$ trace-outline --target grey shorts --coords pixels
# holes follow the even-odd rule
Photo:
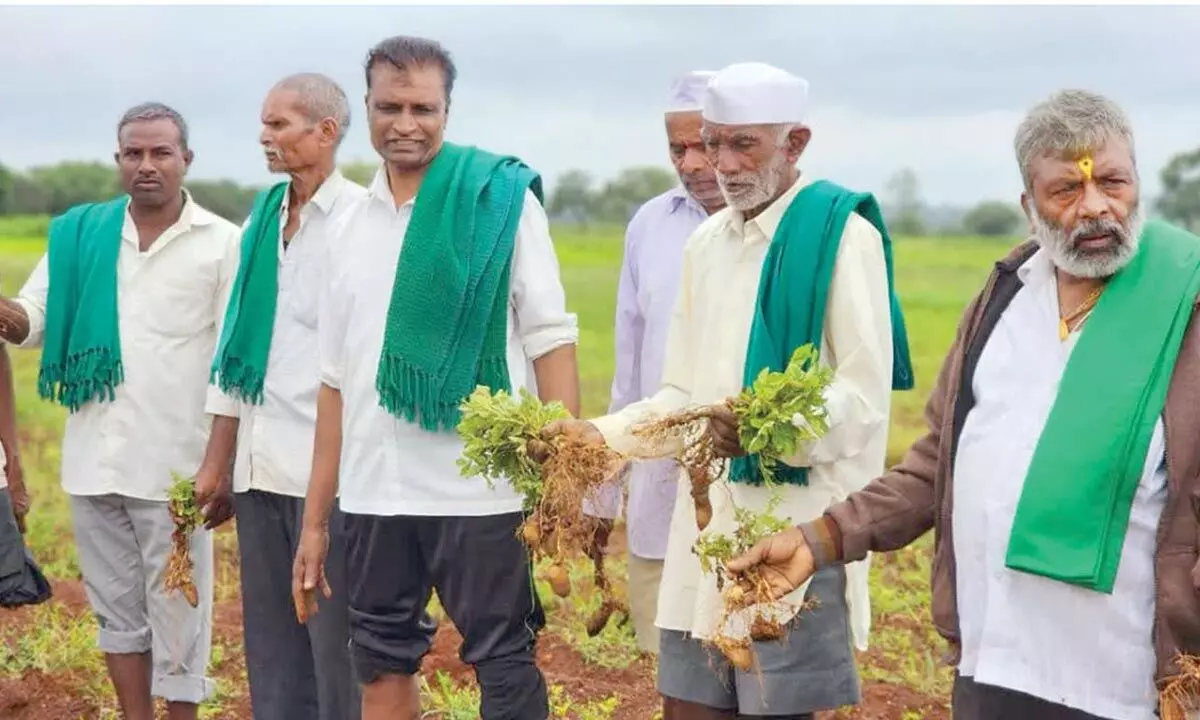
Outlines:
[[[98,649],[107,654],[152,653],[152,694],[171,702],[199,703],[209,698],[215,688],[206,673],[211,647],[213,580],[213,545],[211,532],[201,528],[192,535],[190,553],[194,564],[193,577],[199,596],[199,607],[193,608],[179,592],[165,593],[163,585],[170,550],[173,525],[166,502],[155,502],[114,495],[70,497],[79,561],[89,602],[99,624]]]
[[[658,671],[658,690],[663,696],[750,716],[797,716],[859,703],[861,698],[860,684],[852,648],[845,596],[846,588],[845,572],[841,565],[820,570],[812,579],[805,597],[818,600],[816,607],[801,613],[787,636],[782,641],[754,643],[759,665],[747,672],[735,670],[720,653],[683,632],[662,629]]]

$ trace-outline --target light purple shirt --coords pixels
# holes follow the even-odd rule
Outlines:
[[[689,237],[709,215],[680,186],[647,201],[635,214],[626,230],[623,262],[619,282],[615,324],[616,367],[611,392],[610,414],[653,394],[660,388],[667,334],[677,294],[684,247]],[[676,496],[678,466],[671,459],[632,463],[628,478],[627,532],[630,552],[640,558],[661,560],[665,557],[670,523]],[[620,484],[601,489],[589,511],[603,517],[617,517],[621,498]]]

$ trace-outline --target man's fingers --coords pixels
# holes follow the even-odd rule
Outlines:
[[[304,568],[302,589],[306,591],[311,591],[317,587],[319,578],[323,576],[323,564],[319,564],[315,562],[306,562]]]
[[[324,573],[322,573],[321,581],[322,591],[323,594],[326,599],[330,599],[332,596],[332,590]],[[315,599],[314,604],[315,606]]]
[[[766,552],[766,542],[763,541],[756,544],[743,554],[728,561],[727,568],[731,573],[742,573],[763,562]]]
[[[542,440],[549,441],[560,434],[564,434],[566,425],[566,421],[560,420],[556,420],[546,425],[539,434]]]
[[[20,534],[25,535],[26,534],[25,513],[16,513],[15,516],[17,526]]]

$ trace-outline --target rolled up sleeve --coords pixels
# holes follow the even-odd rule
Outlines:
[[[29,331],[24,341],[14,347],[25,349],[41,347],[44,340],[46,321],[46,310],[50,279],[48,269],[48,256],[44,253],[14,301],[24,310],[29,320]]]
[[[527,191],[516,236],[510,276],[511,301],[516,317],[516,329],[526,357],[535,360],[562,346],[577,344],[579,337],[577,317],[566,309],[565,294],[561,281],[559,266],[550,234],[547,216],[532,192]]]
[[[239,401],[225,393],[218,386],[210,385],[207,390],[205,408],[206,414],[229,417],[239,418],[241,405]]]

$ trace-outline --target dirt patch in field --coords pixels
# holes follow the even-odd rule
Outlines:
[[[0,679],[0,717],[9,720],[46,720],[52,718],[97,718],[100,710],[94,704],[79,697],[78,688],[80,683],[68,675],[60,674],[51,675],[35,670],[27,672],[17,679]]]
[[[854,708],[819,715],[817,720],[908,720],[916,717],[922,720],[949,720],[950,714],[945,702],[937,698],[932,698],[903,686],[881,683],[868,683],[864,686],[862,704]]]
[[[587,663],[580,653],[550,629],[540,635],[537,652],[538,662],[550,686],[560,686],[576,705],[615,696],[622,698],[612,720],[651,720],[662,705],[655,687],[654,661],[646,658],[623,670],[601,668]],[[68,672],[49,674],[31,669],[18,678],[0,679],[0,718],[15,720],[42,720],[48,718],[98,718],[101,710],[86,692],[87,679]],[[221,685],[219,720],[244,720],[251,717],[243,649],[241,600],[236,597],[216,603],[214,610],[214,663],[211,672]],[[821,720],[949,720],[948,699],[924,694],[906,686],[880,682],[865,682],[861,706],[818,715]],[[442,622],[422,672],[430,681],[438,670],[448,673],[460,685],[474,685],[474,671],[459,659],[461,638],[449,620]],[[54,582],[54,602],[75,615],[90,612],[81,581]],[[34,607],[0,612],[0,642],[10,642],[34,621]],[[915,632],[921,623],[910,616],[878,617],[875,626],[880,631],[888,627]],[[890,661],[876,649],[860,657],[860,664],[886,668]],[[618,531],[612,537],[610,551],[622,552],[625,547],[624,534]],[[222,563],[236,563],[236,553],[229,552],[228,545],[219,553]]]
[[[552,632],[544,632],[538,637],[537,662],[550,686],[560,685],[572,700],[578,702],[602,700],[615,695],[622,698],[612,720],[649,720],[660,707],[661,702],[655,689],[654,670],[650,661],[644,660],[625,670],[606,669],[587,664],[579,653]],[[448,620],[440,626],[433,645],[423,664],[423,674],[431,678],[439,671],[446,672],[460,684],[475,683],[474,671],[459,659],[461,636]]]

